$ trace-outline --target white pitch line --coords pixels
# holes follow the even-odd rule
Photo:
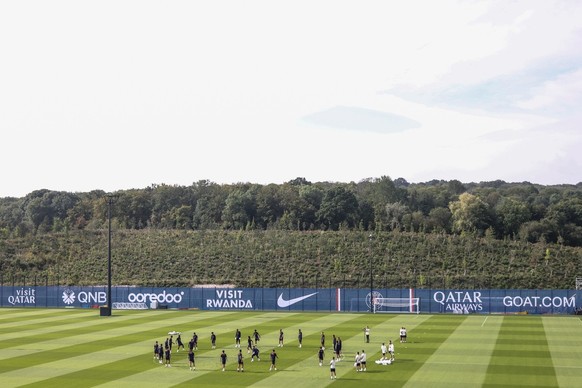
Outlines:
[[[484,326],[488,318],[488,315],[483,322],[481,326],[482,328]]]

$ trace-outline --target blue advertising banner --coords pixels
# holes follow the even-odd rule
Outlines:
[[[540,314],[572,314],[582,311],[582,296],[575,290],[494,290],[402,289],[382,289],[374,290],[371,298],[369,289],[308,288],[201,288],[112,287],[113,309],[158,308],[215,310],[250,310],[305,311],[387,312],[400,313],[515,314],[519,313]],[[0,286],[0,307],[95,308],[107,304],[107,287],[23,286]]]

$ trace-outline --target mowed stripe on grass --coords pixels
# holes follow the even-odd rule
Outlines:
[[[380,347],[383,342],[388,343],[389,338],[394,338],[403,324],[412,332],[416,326],[421,324],[429,316],[409,316],[386,314],[379,314],[372,317],[368,315],[359,315],[354,319],[326,329],[326,333],[340,335],[343,341],[344,359],[336,364],[336,373],[339,381],[357,384],[363,384],[367,387],[386,387],[389,379],[391,383],[390,367],[376,365],[374,361],[380,358]],[[310,351],[310,356],[294,364],[280,373],[274,374],[265,379],[255,383],[250,387],[298,386],[309,388],[323,387],[338,382],[330,379],[328,363],[332,356],[332,351],[326,351],[326,359],[322,368],[317,366],[317,348],[315,339]],[[367,372],[356,372],[354,365],[354,357],[356,352],[366,351],[367,357]],[[363,329],[367,324],[371,329],[370,343],[364,341]]]
[[[240,329],[245,339],[257,327],[262,337],[260,342],[261,360],[251,364],[243,341],[242,349],[245,360],[245,372],[237,375],[236,368],[236,354],[239,350],[234,348],[233,323],[229,322],[224,323],[227,338],[231,341],[225,346],[220,347],[215,350],[196,352],[196,372],[192,373],[187,368],[186,355],[181,356],[177,365],[188,372],[187,374],[154,369],[103,385],[104,386],[125,386],[157,387],[165,383],[175,386],[190,385],[194,384],[200,387],[216,385],[216,376],[208,372],[220,372],[219,355],[224,348],[228,356],[227,372],[221,375],[221,379],[235,379],[239,386],[252,384],[261,379],[268,378],[270,362],[269,355],[272,349],[276,349],[280,358],[276,375],[285,370],[292,370],[296,362],[303,360],[306,354],[311,355],[314,351],[315,340],[319,341],[321,331],[330,329],[336,326],[341,326],[357,317],[351,315],[329,314],[303,314],[299,316],[279,313],[272,313],[257,316],[255,321],[251,325],[241,326],[250,323],[246,320],[238,320],[236,328]],[[300,327],[303,331],[305,347],[299,349],[297,345],[297,334]],[[281,348],[277,347],[278,341],[279,329],[283,329],[285,334],[285,345]],[[223,330],[219,325],[215,325],[213,329]],[[327,341],[331,341],[331,332],[329,332]],[[212,330],[211,326],[205,330]]]
[[[438,348],[434,353],[408,381],[405,387],[449,387],[453,386],[466,387],[480,387],[485,376],[491,354],[497,341],[497,337],[503,318],[498,316],[467,316],[456,329]]]
[[[540,387],[557,387],[558,385],[541,316],[505,316],[503,320],[491,358],[483,386],[488,387],[521,387],[525,386]]]
[[[289,328],[295,335],[293,339],[282,349],[275,348],[279,354],[280,359],[277,363],[278,371],[269,372],[268,367],[270,361],[268,357],[270,348],[265,355],[267,360],[266,365],[261,367],[262,378],[248,381],[248,386],[255,387],[293,386],[310,387],[323,387],[329,383],[329,368],[328,363],[333,355],[332,336],[341,337],[345,354],[352,354],[361,346],[361,334],[354,338],[353,334],[361,331],[368,321],[366,316],[345,314],[327,314],[322,317],[305,322],[299,322]],[[325,362],[322,368],[318,366],[317,353],[319,349],[322,331],[326,334]],[[341,361],[337,363],[338,377],[342,375],[347,366],[351,364],[352,357],[348,357],[347,362]],[[300,327],[304,334],[303,348],[299,349],[296,333]],[[205,381],[208,387],[212,381]]]
[[[0,326],[7,324],[14,323],[24,324],[23,317],[27,320],[35,319],[35,317],[52,316],[55,314],[63,313],[63,309],[51,309],[37,308],[33,309],[27,308],[4,308],[0,310]]]
[[[102,363],[93,367],[87,366],[81,371],[60,375],[52,379],[42,381],[34,385],[43,386],[56,384],[64,379],[68,381],[82,381],[84,387],[95,386],[101,384],[105,385],[126,386],[165,386],[174,385],[184,379],[191,379],[193,375],[183,373],[187,369],[186,352],[177,353],[174,347],[172,362],[173,368],[161,370],[159,364],[153,363],[152,352],[148,353],[150,362],[144,362],[143,347],[151,348],[155,339],[148,343],[132,343],[131,347],[135,346],[135,351],[130,350],[131,354],[137,355],[121,360],[115,360],[109,363]],[[236,316],[240,319],[233,320],[231,316],[221,320],[217,315],[210,321],[211,325],[206,327],[199,326],[203,322],[209,324],[208,320],[192,322],[196,325],[188,329],[188,325],[177,324],[172,327],[177,330],[186,331],[185,342],[189,339],[189,333],[195,331],[200,334],[207,333],[200,336],[199,346],[200,350],[197,354],[197,371],[203,371],[206,367],[199,362],[203,360],[210,364],[209,370],[216,370],[219,360],[218,355],[221,348],[232,349],[234,342],[234,327],[243,328],[246,324],[250,328],[262,327],[266,324],[275,327],[286,327],[296,314],[258,313],[236,312]],[[210,351],[209,332],[214,331],[218,337],[218,348]],[[215,354],[211,357],[207,356],[202,349]],[[191,312],[183,312],[183,314],[191,315]],[[231,363],[233,358],[231,353]]]
[[[63,316],[54,319],[50,326],[47,322],[35,330],[19,330],[12,333],[11,338],[0,341],[0,359],[7,359],[0,366],[0,371],[4,372],[22,367],[18,357],[27,357],[28,362],[40,363],[50,361],[55,352],[66,353],[75,353],[77,346],[87,347],[91,345],[106,346],[115,346],[115,340],[119,339],[119,344],[123,343],[127,328],[132,328],[138,323],[142,329],[157,330],[155,315],[160,314],[160,319],[172,319],[173,315],[158,313],[154,313],[154,318],[141,314],[130,313],[123,316],[117,316],[113,319],[96,316],[86,317],[82,319],[77,315],[65,315],[65,320],[69,319],[72,323],[62,324]],[[5,357],[12,353],[16,353],[11,358]]]
[[[247,311],[114,311],[113,317],[98,317],[98,311],[76,310],[0,309],[0,380],[2,388],[21,386],[132,387],[137,386],[141,388],[196,385],[200,387],[249,386],[257,387],[278,386],[323,387],[333,383],[351,387],[454,386],[578,387],[582,377],[582,322],[578,317],[423,315],[303,313]],[[200,335],[199,350],[196,354],[197,370],[193,372],[188,369],[187,352],[173,352],[172,368],[165,368],[152,359],[154,341],[163,342],[170,330],[181,331],[186,345],[194,330]],[[337,364],[338,381],[329,379],[332,334],[343,338],[345,359]],[[256,328],[262,334],[260,362],[250,363],[250,357],[246,352],[246,338]],[[389,366],[376,365],[381,343],[390,339],[396,343],[396,362]],[[242,347],[245,358],[245,373],[237,373],[233,331],[238,328],[243,332]],[[368,372],[354,372],[352,356],[363,348],[368,355]],[[326,333],[326,364],[318,367],[316,356],[322,330]],[[277,372],[269,372],[269,353],[274,347],[280,355]],[[229,356],[228,371],[221,373],[218,356],[223,347]],[[409,343],[398,343],[398,329],[405,325],[409,331]],[[210,330],[218,334],[218,349],[210,350]],[[371,342],[365,344],[362,328],[368,324],[372,329]],[[284,330],[286,339],[284,348],[277,348],[279,328]],[[302,349],[297,348],[297,332],[300,327],[304,332],[304,345]]]
[[[127,321],[136,318],[131,316],[123,317],[118,317],[114,325],[102,317],[98,317],[99,313],[94,310],[60,310],[52,309],[51,313],[52,317],[50,320],[44,319],[40,322],[32,323],[36,320],[23,318],[23,324],[12,328],[0,329],[0,350],[1,348],[0,357],[5,353],[18,348],[24,348],[33,343],[36,351],[52,350],[65,347],[82,342],[84,338],[74,340],[75,337],[83,337],[87,331],[97,333],[108,329],[115,330],[121,325],[133,325]],[[53,345],[52,342],[58,342],[58,345]],[[6,362],[0,365],[5,366]]]
[[[582,318],[574,317],[570,319],[565,319],[558,317],[544,317],[542,320],[556,377],[560,387],[582,387]]]
[[[199,340],[199,349],[195,352],[196,358],[196,373],[189,371],[186,352],[182,353],[172,353],[172,368],[168,369],[160,365],[154,365],[145,369],[141,363],[139,369],[120,377],[114,381],[103,382],[99,387],[133,387],[137,386],[146,387],[174,386],[194,379],[197,386],[201,384],[198,380],[204,376],[207,372],[220,370],[219,356],[222,350],[226,350],[228,357],[228,365],[231,372],[236,360],[236,354],[239,349],[234,347],[234,331],[238,328],[244,335],[241,341],[241,348],[246,358],[246,337],[256,329],[262,334],[260,344],[263,351],[261,355],[263,359],[267,358],[265,351],[265,346],[276,346],[274,329],[269,333],[261,332],[267,327],[285,327],[288,339],[290,334],[286,325],[292,320],[296,314],[284,314],[255,312],[251,313],[237,313],[240,319],[232,320],[222,320],[216,319],[207,326],[192,326],[186,329],[187,336],[183,337],[186,342],[190,339],[193,332],[200,334],[205,333]],[[208,337],[212,330],[217,336],[217,349],[211,349]],[[268,367],[268,363],[262,361],[263,366]],[[247,360],[247,368],[250,364],[250,360]]]
[[[0,364],[0,378],[3,387],[17,386],[39,382],[43,382],[48,379],[88,369],[98,365],[116,362],[145,352],[150,349],[147,353],[152,354],[153,350],[153,342],[163,334],[163,330],[174,325],[187,324],[196,319],[209,319],[213,321],[223,316],[236,314],[231,312],[215,313],[208,312],[197,315],[166,312],[162,315],[157,312],[150,316],[146,314],[140,315],[124,312],[116,316],[103,319],[104,324],[97,331],[93,326],[91,331],[83,333],[85,328],[79,323],[77,329],[71,329],[71,336],[62,338],[62,345],[50,350],[43,350],[30,355],[4,360]],[[87,372],[83,379],[79,380],[79,386],[88,386],[84,380],[90,381],[91,375]],[[122,320],[125,314],[130,318],[131,324]],[[50,340],[50,346],[55,345],[54,340]],[[41,350],[43,345],[41,340],[38,344]],[[77,334],[79,330],[82,334]]]

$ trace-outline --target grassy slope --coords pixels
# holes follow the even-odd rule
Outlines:
[[[187,286],[204,283],[235,284],[239,286],[261,287],[288,286],[294,287],[317,286],[367,287],[369,276],[369,260],[372,258],[376,284],[381,288],[414,287],[479,288],[574,288],[574,280],[582,263],[582,249],[561,246],[436,235],[393,233],[379,233],[369,242],[368,232],[360,232],[204,231],[192,231],[125,230],[114,231],[112,243],[114,284],[126,284],[168,286]],[[43,284],[48,274],[50,284],[89,285],[104,284],[106,280],[107,232],[86,232],[63,234],[48,234],[33,238],[0,240],[0,264],[5,283],[12,283],[12,273],[18,283],[24,276],[30,285],[36,276],[39,283]]]

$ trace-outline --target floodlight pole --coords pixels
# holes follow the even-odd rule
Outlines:
[[[111,292],[112,284],[112,268],[111,261],[112,257],[111,253],[112,251],[111,247],[112,243],[112,229],[111,210],[113,201],[116,196],[109,194],[107,195],[108,213],[108,261],[107,270],[108,274],[107,297],[107,310],[100,315],[108,315],[109,317],[112,313],[112,290]]]
[[[369,249],[370,279],[370,312],[373,313],[373,270],[372,251],[371,249],[372,245],[373,235],[374,234],[370,233],[369,238]]]
[[[112,281],[111,264],[111,233],[112,235],[111,226],[111,209],[113,198],[110,194],[108,197],[108,298],[107,303],[110,310],[112,309],[112,300],[111,285]]]

